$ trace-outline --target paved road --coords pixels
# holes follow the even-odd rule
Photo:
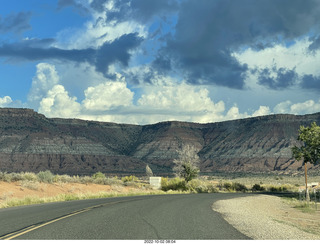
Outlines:
[[[142,196],[86,200],[19,207],[4,209],[0,209],[0,239],[45,240],[67,239],[77,240],[99,239],[108,240],[126,239],[144,240],[148,239],[183,240],[190,240],[201,239],[206,240],[217,239],[221,240],[244,239],[249,239],[230,225],[219,215],[210,208],[213,202],[218,200],[242,196],[242,194],[192,194],[190,195],[172,195]]]

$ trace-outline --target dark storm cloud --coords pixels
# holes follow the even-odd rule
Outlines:
[[[174,19],[174,30],[166,31],[153,30],[149,37],[156,47],[152,53],[154,59],[150,64],[150,73],[144,75],[144,82],[150,82],[158,76],[171,74],[182,75],[185,80],[192,84],[213,84],[238,89],[246,88],[245,80],[249,70],[247,64],[242,64],[233,56],[233,52],[240,52],[248,47],[258,51],[279,44],[293,43],[298,38],[315,33],[320,33],[320,1],[316,0],[204,0],[197,1],[193,0],[100,0],[93,0],[89,6],[94,10],[107,15],[107,22],[137,21],[143,24],[151,23],[157,17],[157,23]],[[259,83],[272,89],[281,89],[296,84],[296,70],[279,69],[271,72],[276,73],[274,80],[270,75],[271,70],[265,69],[258,74]],[[308,49],[315,52],[320,46],[320,37],[315,35],[310,37],[311,44]],[[60,6],[77,5],[76,0],[59,0]],[[105,7],[112,2],[113,6],[111,10]],[[96,70],[101,70],[99,64]]]
[[[294,71],[296,70],[290,70],[283,68],[276,69],[276,67],[271,68],[273,69],[266,68],[259,71],[258,83],[271,89],[278,90],[284,89],[292,86],[296,84],[298,79],[298,74]]]
[[[167,44],[159,51],[159,57],[164,56],[171,61],[170,67],[175,67],[184,73],[188,81],[195,84],[204,83],[208,83],[241,89],[245,87],[244,79],[245,75],[248,70],[247,66],[239,63],[231,54],[235,51],[239,51],[244,48],[251,47],[255,49],[261,49],[272,46],[277,43],[289,41],[306,34],[318,26],[320,26],[319,9],[320,1],[290,0],[244,0],[240,1],[232,0],[206,0],[196,1],[190,0],[188,1],[182,1],[177,22],[175,34],[171,37],[167,38]],[[283,87],[289,86],[287,77],[294,75],[288,71],[279,73],[276,83],[268,82],[272,86],[281,87],[280,83],[284,82]]]
[[[5,44],[0,47],[0,56],[9,58],[10,60],[35,61],[52,59],[77,62],[78,63],[87,62],[95,66],[96,70],[106,75],[109,65],[118,62],[126,67],[131,56],[129,51],[139,46],[142,40],[136,33],[131,33],[133,34],[124,35],[112,42],[107,42],[97,49],[90,48],[84,49],[78,49],[66,50],[53,47],[46,47],[47,44],[54,41],[51,39],[25,41],[20,43],[10,44]]]
[[[302,79],[301,87],[305,89],[312,89],[320,91],[320,76],[306,75],[304,75]]]
[[[17,13],[13,13],[5,17],[2,17],[0,14],[0,33],[5,33],[12,32],[18,34],[19,34],[29,29],[31,29],[29,22],[31,18],[32,13],[30,12],[21,12]]]
[[[143,40],[143,39],[136,34],[128,34],[122,36],[111,43],[107,42],[99,48],[99,49],[95,54],[95,64],[97,71],[105,73],[109,65],[118,61],[124,66],[128,66],[129,58],[130,60],[131,55],[129,51],[139,46]]]

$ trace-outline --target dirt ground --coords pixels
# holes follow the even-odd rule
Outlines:
[[[297,203],[296,201],[293,205],[291,201],[276,196],[262,195],[254,196],[218,201],[213,205],[213,209],[221,213],[224,218],[238,230],[256,240],[320,240],[320,205],[317,211],[311,207],[309,211],[304,212],[295,207]]]
[[[91,184],[69,183],[54,183],[50,184],[46,183],[20,181],[8,183],[8,182],[0,182],[0,205],[6,201],[13,199],[22,199],[26,197],[37,197],[41,198],[52,197],[64,194],[83,194],[108,193],[126,193],[136,191],[142,192],[144,190],[134,189],[133,187],[118,185],[107,185]]]

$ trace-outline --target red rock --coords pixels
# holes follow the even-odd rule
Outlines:
[[[297,162],[292,158],[290,148],[298,143],[296,139],[300,125],[308,125],[315,120],[320,125],[320,113],[302,116],[288,115],[272,115],[224,122],[204,124],[181,122],[164,122],[145,126],[88,121],[76,119],[50,119],[29,109],[0,108],[0,171],[14,172],[27,171],[37,172],[47,170],[61,174],[91,174],[98,171],[111,174],[145,174],[145,167],[148,163],[155,175],[172,174],[173,159],[177,157],[177,150],[184,144],[193,144],[199,151],[202,172],[225,171],[259,172],[274,171],[284,171],[301,169],[301,162]]]

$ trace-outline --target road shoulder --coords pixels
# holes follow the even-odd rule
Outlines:
[[[293,208],[288,204],[286,204],[280,197],[265,195],[257,195],[218,201],[212,205],[212,209],[220,213],[224,218],[227,221],[242,233],[256,240],[319,240],[320,236],[303,231],[301,227],[296,223],[298,222],[302,223],[303,220],[307,220],[310,215]]]

